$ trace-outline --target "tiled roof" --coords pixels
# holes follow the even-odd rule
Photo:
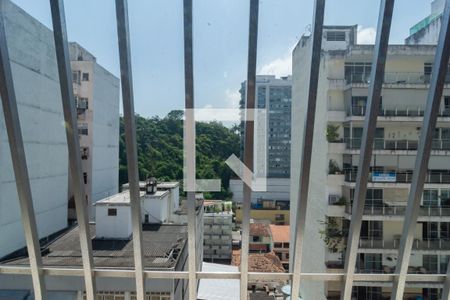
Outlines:
[[[250,236],[255,236],[270,237],[270,232],[269,225],[264,223],[250,223]]]
[[[248,259],[249,263],[249,272],[272,272],[277,273],[286,272],[280,260],[277,255],[272,252],[269,253],[259,254],[250,254]],[[240,266],[241,254],[241,250],[234,250],[232,253],[232,265]]]
[[[252,251],[267,251],[268,248],[266,244],[254,244],[250,243],[249,246],[249,250]]]
[[[273,242],[280,243],[288,243],[290,240],[290,226],[288,225],[275,225],[271,224],[270,227],[271,232],[272,234],[272,238]]]

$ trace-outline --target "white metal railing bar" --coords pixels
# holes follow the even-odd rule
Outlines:
[[[130,42],[128,8],[127,0],[115,0],[119,53],[121,77],[121,83],[123,106],[123,115],[125,131],[125,137],[129,185],[131,212],[133,240],[136,288],[136,292],[138,300],[144,300],[145,294],[145,284],[143,259],[141,209],[138,169],[136,132],[133,87]]]
[[[412,180],[410,190],[400,244],[400,249],[396,269],[396,273],[400,275],[394,281],[391,299],[402,299],[405,286],[405,281],[407,273],[412,246],[414,239],[415,228],[420,210],[420,204],[427,172],[428,166],[437,119],[450,55],[450,1],[447,0],[445,6],[439,38],[434,61],[429,92],[428,94],[426,108],[421,131],[417,156]]]
[[[0,16],[0,95],[2,102],[6,128],[14,173],[20,208],[21,217],[30,263],[30,268],[35,298],[39,300],[46,299],[46,290],[44,277],[42,269],[42,260],[33,204],[25,151],[23,141],[15,91],[14,86],[8,49],[7,45],[4,16]],[[0,11],[4,11],[4,1],[0,1]]]
[[[247,72],[246,101],[245,139],[244,152],[244,164],[251,172],[244,172],[243,197],[243,209],[241,255],[240,268],[241,272],[240,283],[240,300],[247,300],[248,276],[249,239],[250,216],[250,212],[252,187],[247,185],[246,182],[252,182],[252,178],[248,178],[253,170],[254,127],[255,94],[257,53],[258,27],[259,0],[250,0],[249,21],[248,59]]]
[[[196,204],[195,191],[196,187],[195,180],[196,176],[195,131],[194,100],[193,58],[193,28],[192,19],[193,9],[192,0],[184,0],[183,4],[184,18],[184,61],[185,83],[185,108],[183,148],[184,154],[184,168],[186,184],[188,213],[188,255],[189,283],[189,300],[197,300],[197,287],[196,270],[197,266],[196,255],[197,250],[196,247]]]
[[[83,184],[83,177],[80,148],[77,127],[77,114],[76,105],[74,98],[72,80],[72,72],[70,64],[67,33],[65,18],[64,4],[63,0],[50,0],[55,46],[57,60],[61,94],[63,107],[69,158],[70,176],[72,182],[80,239],[80,245],[84,270],[85,280],[85,287],[87,299],[94,300],[96,291],[95,280],[93,273],[94,266],[92,252],[92,246],[89,227],[89,217]]]
[[[131,269],[109,269],[95,268],[93,271],[96,278],[135,278],[135,271]],[[189,279],[189,271],[156,271],[144,270],[145,279]],[[392,282],[394,278],[399,274],[379,273],[355,273],[354,278],[355,282]],[[47,276],[65,276],[84,277],[84,268],[70,268],[42,267],[43,274]],[[329,281],[342,282],[346,273],[339,272],[335,273],[301,273],[303,280],[320,281],[324,282]],[[406,278],[406,282],[444,283],[446,278],[446,274],[415,274],[409,273]],[[196,272],[197,279],[240,279],[242,272]],[[274,273],[248,272],[248,278],[251,280],[273,279],[288,280],[292,280],[294,273]],[[3,266],[0,266],[0,274],[21,275],[30,275],[31,271],[29,266]]]
[[[292,294],[292,299],[296,299],[300,291],[300,285],[302,264],[303,244],[303,238],[305,230],[309,189],[311,161],[313,141],[316,108],[318,84],[320,68],[322,41],[323,28],[325,5],[325,0],[316,0],[313,15],[313,21],[311,63],[309,73],[310,78],[309,83],[307,111],[306,115],[305,126],[303,137],[303,149],[301,161],[297,203],[295,204],[296,210],[296,216],[293,235],[294,241],[290,243],[295,245],[293,261],[293,279],[291,283]]]
[[[360,235],[365,203],[369,170],[372,156],[373,144],[375,135],[377,118],[379,111],[381,93],[388,47],[391,24],[395,0],[381,0],[377,32],[372,64],[372,71],[370,79],[367,107],[368,107],[365,118],[362,139],[361,152],[357,176],[352,215],[349,231],[349,236],[347,246],[345,253],[345,265],[344,270],[346,274],[341,294],[341,299],[347,300],[351,299],[357,255],[358,244]]]

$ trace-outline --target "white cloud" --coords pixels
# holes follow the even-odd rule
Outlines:
[[[369,27],[365,28],[361,26],[358,26],[357,37],[358,44],[373,44],[375,43],[376,33],[376,29],[373,27]]]
[[[227,105],[228,108],[237,108],[239,107],[239,103],[241,96],[238,90],[233,90],[227,89],[225,92],[225,94],[226,98],[225,98]]]
[[[265,64],[259,69],[258,74],[265,75],[274,75],[279,76],[277,77],[291,75],[292,73],[292,51],[296,45],[292,45],[281,57],[279,57]]]
[[[239,103],[241,96],[238,90],[225,89],[224,99],[225,106],[218,108],[210,104],[205,105],[203,108],[197,109],[195,111],[195,117],[197,121],[202,121],[206,122],[213,121],[221,121],[221,122],[233,124],[240,121],[240,116]]]

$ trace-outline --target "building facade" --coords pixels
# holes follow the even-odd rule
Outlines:
[[[72,42],[69,45],[70,60],[72,69],[73,87],[78,115],[78,128],[84,185],[87,203],[92,204],[99,200],[118,193],[119,147],[119,94],[120,80],[96,62],[96,58],[79,44]],[[70,207],[73,208],[73,195],[69,187],[69,195]],[[74,217],[74,210],[71,210],[71,217]],[[91,211],[91,220],[94,216],[93,211]]]
[[[10,1],[1,1],[0,18],[4,19],[12,72],[18,107],[18,111],[26,156],[39,238],[45,238],[67,227],[67,215],[68,157],[61,98],[58,73],[52,32]],[[0,103],[0,246],[0,258],[10,254],[26,246],[20,212],[19,203],[9,144],[4,117],[3,110]]]
[[[427,44],[436,45],[437,43],[442,21],[442,17],[445,3],[445,0],[433,0],[431,4],[431,14],[410,28],[410,35],[405,40],[405,44]]]
[[[203,248],[204,254],[204,259],[209,261],[222,260],[231,261],[232,247],[232,229],[233,225],[232,220],[233,215],[231,211],[222,211],[218,212],[204,212],[204,244]]]
[[[257,178],[289,178],[290,174],[290,144],[291,122],[291,88],[292,84],[290,76],[278,78],[268,75],[258,75],[256,78],[256,100],[255,107],[257,111],[255,115],[254,130],[254,172]],[[241,96],[240,107],[242,109],[246,108],[246,82],[242,82],[240,92]],[[243,147],[245,139],[245,131],[244,124],[245,116],[241,113],[241,159],[243,156]]]
[[[304,239],[309,241],[304,256],[305,271],[325,271],[325,267],[311,266],[310,261],[324,261],[329,270],[343,268],[344,249],[350,220],[356,175],[359,161],[363,124],[366,110],[373,45],[357,45],[355,26],[324,26],[315,126],[309,200],[311,204],[308,213]],[[400,237],[402,233],[403,221],[417,151],[417,147],[427,96],[435,46],[427,45],[389,45],[380,110],[377,125],[357,261],[357,272],[370,273],[393,273],[396,265]],[[445,84],[437,125],[413,248],[408,272],[425,274],[446,272],[447,263],[450,252],[450,151],[450,80]],[[310,39],[304,36],[295,48],[293,55],[293,122],[300,126],[293,128],[293,145],[292,156],[300,157],[301,140],[306,109],[306,86],[309,81],[306,77],[310,58]],[[381,299],[388,296],[391,291],[390,285],[354,286],[355,299]],[[427,299],[438,299],[438,290],[436,285],[424,283],[418,284],[407,283],[404,297],[423,297]],[[323,287],[315,286],[314,299],[339,297],[340,284],[322,283]],[[293,163],[292,181],[299,182],[299,167]],[[302,292],[307,294],[313,290],[304,285]],[[323,223],[323,232],[317,229],[317,221]],[[292,187],[291,195],[296,198],[298,191]],[[317,294],[319,287],[324,293]]]

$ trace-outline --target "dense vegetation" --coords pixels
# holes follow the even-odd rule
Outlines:
[[[155,177],[161,181],[167,181],[174,180],[181,181],[183,177],[183,111],[172,111],[164,118],[155,117],[147,118],[136,115],[136,129],[140,180],[144,180],[149,177]],[[239,131],[237,126],[229,128],[218,122],[196,122],[196,149],[197,153],[196,166],[197,178],[206,179],[222,179],[222,191],[215,193],[205,193],[205,198],[226,199],[230,197],[229,186],[229,180],[233,173],[225,163],[226,159],[232,154],[239,156]],[[121,117],[120,126],[120,148],[119,152],[120,164],[119,180],[121,184],[128,182],[123,119]]]

